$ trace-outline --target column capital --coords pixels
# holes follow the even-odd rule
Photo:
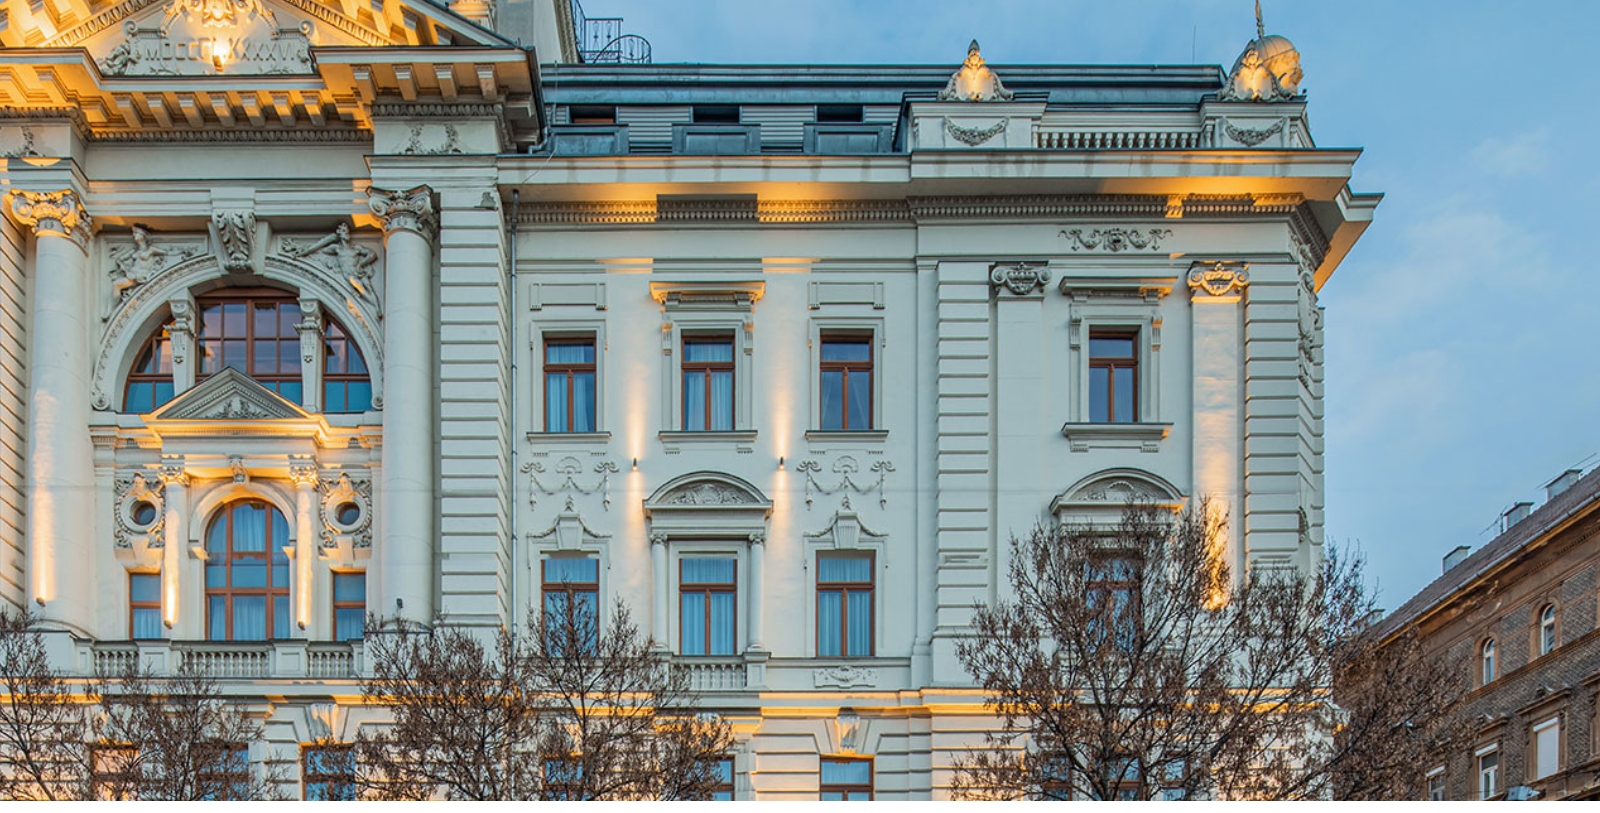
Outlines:
[[[370,210],[380,220],[386,233],[403,230],[411,231],[431,240],[437,232],[438,218],[432,199],[433,191],[429,186],[424,185],[403,191],[384,190],[374,186],[368,189]]]
[[[1187,277],[1187,283],[1195,300],[1231,301],[1237,298],[1249,284],[1248,264],[1239,262],[1198,262],[1192,265]]]
[[[319,483],[319,470],[316,462],[311,456],[290,455],[288,467],[290,478],[298,488],[309,489],[313,488]]]
[[[13,191],[10,202],[12,213],[22,223],[31,227],[36,236],[52,235],[71,238],[81,246],[86,244],[92,225],[91,219],[74,191],[67,189],[50,192],[38,192],[18,189]]]
[[[190,477],[187,472],[185,460],[182,455],[163,455],[161,459],[161,468],[158,476],[163,484],[167,486],[187,487],[190,483]]]

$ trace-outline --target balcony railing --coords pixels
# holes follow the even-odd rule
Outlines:
[[[743,658],[719,658],[681,657],[675,660],[675,665],[688,672],[690,689],[696,692],[713,692],[745,689],[747,685],[747,666]]]
[[[133,666],[146,667],[158,675],[175,673],[183,664],[191,664],[213,678],[221,680],[297,678],[330,679],[355,679],[360,677],[362,647],[359,643],[290,641],[257,642],[175,641],[139,641],[135,642],[99,642],[83,645],[78,662],[81,672],[109,676],[120,675]]]

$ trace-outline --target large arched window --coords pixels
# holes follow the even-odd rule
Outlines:
[[[278,509],[262,500],[244,500],[227,505],[212,520],[206,532],[206,563],[205,567],[207,632],[208,640],[251,641],[288,638],[290,633],[289,561],[283,550],[288,544],[288,521]]]
[[[303,403],[304,378],[302,369],[299,327],[302,316],[298,301],[279,289],[226,289],[196,298],[199,315],[195,338],[195,379],[197,383],[227,367],[234,367],[295,404]],[[321,372],[324,413],[363,412],[372,409],[371,375],[353,338],[336,320],[324,318],[324,364]],[[123,412],[140,413],[153,411],[175,396],[169,323],[162,326],[146,341],[127,376]]]

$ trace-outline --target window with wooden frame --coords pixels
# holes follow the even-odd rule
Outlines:
[[[171,343],[167,327],[161,327],[145,343],[128,374],[124,392],[123,411],[127,413],[145,413],[153,411],[173,398],[175,393]]]
[[[205,587],[207,618],[208,640],[253,641],[288,638],[290,634],[289,563],[285,550],[288,545],[289,522],[277,508],[262,500],[244,500],[226,505],[211,521],[206,533]]]
[[[107,743],[91,744],[89,748],[91,794],[93,799],[101,801],[129,801],[137,798],[140,763],[138,746]]]
[[[352,801],[356,800],[354,755],[352,745],[345,743],[331,744],[309,744],[301,746],[302,798],[307,801]]]
[[[820,773],[819,792],[821,801],[869,801],[873,799],[873,761],[869,758],[821,758],[820,763]]]
[[[1557,613],[1554,603],[1543,606],[1539,616],[1538,653],[1541,656],[1549,654],[1555,649],[1557,641]]]
[[[819,369],[821,431],[869,430],[873,428],[873,390],[874,360],[871,334],[824,332],[821,337]]]
[[[730,557],[697,557],[684,557],[679,560],[680,620],[680,655],[733,655],[736,648],[737,559]]]
[[[594,433],[596,426],[596,345],[593,336],[585,337],[546,337],[544,341],[544,375],[545,431],[551,433]]]
[[[196,298],[200,314],[197,353],[199,360],[196,381],[203,380],[227,367],[234,367],[293,403],[301,403],[303,399],[298,324],[302,314],[297,301],[274,289],[227,289],[225,294]]]
[[[1101,767],[1105,774],[1101,778],[1104,786],[1112,791],[1114,801],[1142,801],[1141,792],[1142,780],[1139,760],[1130,758],[1117,758],[1106,761]]]
[[[569,651],[592,651],[598,639],[598,560],[590,557],[544,558],[542,566],[543,629],[547,651],[558,656]]]
[[[1086,594],[1086,608],[1090,614],[1088,621],[1092,639],[1100,645],[1112,645],[1123,651],[1132,650],[1136,645],[1142,624],[1140,587],[1141,577],[1139,561],[1133,556],[1108,553],[1085,562],[1084,583]]]
[[[874,655],[874,558],[870,555],[820,552],[817,557],[817,626],[816,643],[818,656],[868,657]]]
[[[725,335],[690,335],[684,337],[681,362],[683,431],[732,431],[734,427],[735,403],[735,369],[733,336]]]
[[[134,640],[154,640],[162,638],[163,623],[161,616],[161,577],[159,573],[135,573],[129,575],[129,637]]]
[[[711,764],[717,783],[712,789],[710,801],[733,801],[735,792],[734,777],[734,761],[732,757],[725,757]]]
[[[332,576],[334,641],[347,641],[363,639],[366,608],[366,574],[362,572],[334,572]]]
[[[1072,772],[1070,759],[1063,755],[1051,755],[1040,753],[1032,756],[1037,766],[1036,773],[1039,786],[1039,794],[1038,801],[1070,801],[1072,797]]]
[[[197,796],[204,801],[242,801],[248,799],[250,786],[250,769],[247,746],[243,743],[210,742],[198,750],[201,755],[195,778]]]
[[[1135,423],[1139,421],[1138,394],[1138,330],[1103,330],[1091,330],[1089,337],[1089,422],[1094,423]]]
[[[369,371],[355,342],[337,322],[327,319],[324,326],[324,358],[322,407],[325,413],[360,413],[372,409],[372,388]]]
[[[542,799],[549,801],[588,801],[582,794],[583,765],[579,760],[568,757],[554,757],[545,759],[544,768]]]

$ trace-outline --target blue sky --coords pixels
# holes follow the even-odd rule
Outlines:
[[[1440,573],[1440,557],[1459,543],[1478,547],[1492,538],[1498,514],[1518,500],[1542,501],[1542,485],[1566,468],[1600,464],[1600,268],[1593,267],[1588,239],[1600,226],[1596,45],[1600,5],[1577,1],[1521,4],[1472,0],[1340,0],[1336,2],[1265,0],[1267,31],[1291,38],[1301,52],[1314,136],[1322,147],[1364,147],[1352,187],[1387,194],[1373,225],[1321,293],[1327,312],[1328,539],[1360,545],[1385,607],[1393,608]],[[674,0],[587,0],[588,15],[625,17],[625,29],[651,40],[656,62],[898,63],[958,64],[973,37],[1002,75],[1005,63],[1230,64],[1255,31],[1252,0],[990,0],[986,2]]]

